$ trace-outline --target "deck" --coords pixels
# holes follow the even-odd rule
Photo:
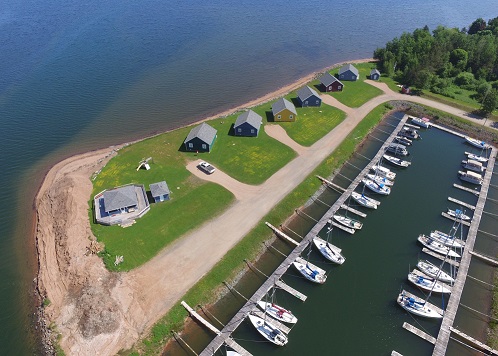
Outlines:
[[[462,206],[467,208],[471,210],[475,210],[475,206],[461,201],[451,197],[448,197],[448,200]]]
[[[434,356],[441,356],[445,355],[451,332],[461,298],[472,256],[470,253],[464,253],[460,262],[460,266],[452,292],[446,309],[433,353]],[[465,249],[469,252],[473,250],[479,226],[483,212],[490,183],[493,172],[497,150],[493,146],[484,177],[484,181],[482,185],[479,197],[467,237]]]
[[[402,327],[407,330],[411,332],[429,342],[433,344],[435,344],[436,340],[436,338],[428,334],[421,330],[406,322],[404,322]]]
[[[392,140],[402,125],[406,122],[408,115],[405,115],[400,121],[397,126],[386,140],[379,150],[376,155],[358,175],[344,192],[315,225],[299,244],[276,269],[273,273],[234,316],[211,342],[206,347],[200,354],[202,356],[212,355],[220,348],[243,321],[252,310],[255,303],[263,298],[266,294],[281,278],[296,259],[305,250],[312,240],[327,224],[329,219],[349,198],[351,194],[361,182],[363,178],[369,171],[372,166],[378,162],[384,153],[386,148]]]

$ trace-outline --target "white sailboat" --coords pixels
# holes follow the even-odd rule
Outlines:
[[[264,319],[252,314],[249,314],[249,319],[258,332],[265,338],[269,341],[279,346],[283,346],[288,343],[288,339],[286,335],[279,329],[273,326],[264,320]]]
[[[352,228],[357,230],[361,229],[363,225],[360,221],[350,218],[347,216],[340,215],[338,214],[333,214],[333,219],[337,221],[339,223],[347,227]]]
[[[440,281],[447,283],[453,284],[455,281],[455,279],[449,275],[449,274],[442,270],[442,267],[439,267],[433,264],[428,261],[418,261],[417,266],[417,268],[427,275]]]
[[[297,257],[293,264],[296,269],[307,279],[312,282],[321,284],[325,283],[327,277],[325,271],[311,263],[300,257]]]
[[[440,319],[444,316],[438,312],[434,306],[425,300],[416,297],[412,295],[408,296],[404,289],[398,296],[397,301],[400,306],[407,311],[413,314],[424,317],[429,318]]]
[[[475,160],[469,158],[468,160],[462,160],[462,164],[463,168],[479,173],[483,173],[486,168],[487,167],[484,167],[482,162]]]
[[[473,153],[467,152],[465,152],[465,156],[466,154],[469,160],[470,159],[478,161],[482,163],[486,163],[488,162],[488,158],[481,155],[477,155]],[[482,155],[482,152],[481,153]]]
[[[345,257],[341,253],[341,249],[331,244],[328,239],[331,229],[329,229],[327,235],[327,241],[324,240],[317,236],[313,238],[313,242],[316,247],[323,256],[328,260],[334,263],[341,265],[345,262]]]
[[[423,275],[420,271],[414,270],[408,274],[408,280],[415,285],[420,288],[426,291],[432,291],[436,293],[448,294],[452,292],[449,286],[430,277],[426,275]]]
[[[383,157],[387,162],[399,167],[405,168],[411,165],[411,162],[395,157],[385,154],[384,153]]]
[[[351,195],[352,198],[358,203],[363,206],[367,208],[373,209],[377,209],[378,205],[380,205],[380,202],[364,195],[364,192],[360,193],[353,191]]]
[[[374,192],[383,195],[389,195],[391,191],[392,190],[388,187],[382,184],[378,184],[373,181],[369,179],[368,179],[363,178],[362,181],[365,186]]]
[[[491,146],[483,141],[469,137],[470,136],[465,136],[465,141],[475,147],[481,148],[482,149],[486,149],[486,150],[491,148]]]
[[[410,154],[409,153],[404,145],[395,143],[391,143],[386,147],[386,151],[390,152],[396,155],[406,156]]]
[[[381,177],[374,174],[367,174],[366,177],[371,180],[378,184],[383,184],[387,186],[393,186],[395,182],[388,179],[385,177]]]
[[[265,313],[277,320],[288,323],[295,323],[299,320],[292,313],[292,312],[272,302],[258,301],[257,304]]]
[[[482,185],[483,181],[482,175],[478,173],[470,171],[458,171],[459,178],[464,181],[474,184],[478,185]]]
[[[396,178],[396,173],[391,171],[389,168],[378,165],[375,165],[371,168],[378,176],[385,177],[388,179],[393,180]]]
[[[451,257],[458,258],[462,257],[459,254],[452,250],[448,247],[432,238],[427,236],[423,234],[422,234],[418,236],[418,241],[423,245],[431,250],[443,255],[448,255]]]
[[[411,119],[412,123],[421,127],[426,128],[430,128],[431,124],[429,119],[424,117],[422,118],[414,117],[410,116],[409,118]]]
[[[459,209],[454,210],[447,208],[447,214],[452,217],[457,219],[466,220],[468,221],[472,219],[467,215],[465,215],[463,211]]]
[[[413,145],[412,144],[413,141],[408,138],[401,136],[396,136],[394,139],[395,142],[407,146]]]

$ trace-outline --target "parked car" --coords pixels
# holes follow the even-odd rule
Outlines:
[[[208,163],[204,161],[201,161],[198,166],[198,168],[205,172],[205,173],[210,174],[214,173],[216,169],[213,166]]]

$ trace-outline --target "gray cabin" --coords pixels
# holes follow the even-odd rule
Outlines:
[[[153,183],[149,185],[150,189],[151,195],[156,203],[169,200],[170,198],[170,191],[166,182],[162,181],[157,183]]]
[[[373,80],[379,80],[380,78],[380,72],[376,69],[372,69],[370,73],[370,79]]]
[[[311,106],[316,107],[320,107],[321,105],[321,99],[317,92],[308,86],[305,86],[298,91],[298,100],[300,103],[301,107],[307,107]]]
[[[188,151],[206,152],[210,152],[215,140],[218,131],[206,123],[202,123],[202,124],[192,129],[189,133],[187,137],[184,142],[185,148]]]
[[[240,136],[257,137],[262,123],[262,117],[253,111],[249,110],[239,115],[234,125],[234,133],[236,136]]]
[[[351,64],[347,64],[339,69],[339,78],[340,80],[351,81],[355,81],[359,79],[359,73],[357,69]]]

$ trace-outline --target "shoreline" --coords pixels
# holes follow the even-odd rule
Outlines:
[[[238,111],[268,102],[286,94],[313,80],[320,74],[347,63],[360,63],[372,61],[372,58],[367,58],[336,63],[321,70],[309,74],[290,84],[277,89],[258,98],[219,113],[176,128],[128,142],[73,155],[63,159],[52,166],[44,176],[34,198],[35,245],[38,270],[36,274],[35,292],[39,298],[37,309],[38,324],[41,330],[42,343],[45,350],[54,350],[49,343],[53,336],[50,324],[58,319],[57,324],[64,326],[69,323],[78,301],[76,297],[79,293],[84,295],[101,292],[92,290],[84,283],[91,279],[90,273],[103,275],[106,283],[126,289],[132,287],[119,284],[120,276],[106,270],[101,259],[96,256],[88,255],[87,263],[82,265],[88,270],[80,271],[73,265],[80,262],[79,254],[88,252],[90,241],[96,240],[91,231],[88,220],[87,202],[92,186],[90,179],[91,174],[100,169],[115,155],[118,150],[131,144],[183,127],[192,126],[211,119],[228,116]],[[119,334],[112,340],[123,348],[130,345],[129,338],[134,344],[147,330],[132,330],[132,325],[118,325],[117,330],[130,332],[134,335],[124,335],[128,341],[120,340]],[[75,218],[85,216],[85,221],[78,221],[75,225],[69,217],[74,204],[74,193],[82,194],[81,201],[85,202],[85,211],[73,211]],[[69,345],[74,345],[77,339],[75,335],[62,335],[71,341],[61,343],[75,352]],[[106,293],[113,292],[110,288],[103,285],[98,285]],[[70,229],[78,238],[72,240],[68,237]],[[107,340],[99,340],[99,346],[109,346]],[[116,309],[117,305],[109,305],[110,310]],[[128,307],[137,302],[128,301]],[[49,304],[45,309],[43,304]],[[97,332],[100,326],[96,325]],[[89,193],[85,195],[89,188]]]

